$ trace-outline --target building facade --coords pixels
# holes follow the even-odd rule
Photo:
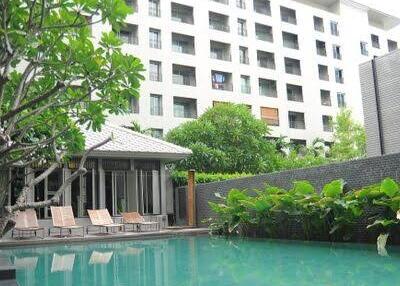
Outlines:
[[[370,157],[396,153],[400,153],[400,120],[399,116],[400,112],[400,49],[384,56],[376,58],[361,65],[360,66],[361,83],[363,99],[363,104],[365,119],[365,124],[367,139],[367,155]]]
[[[382,55],[397,48],[400,35],[392,35],[391,29],[400,23],[398,18],[348,0],[200,0],[128,0],[128,4],[137,11],[127,17],[125,26],[118,34],[124,43],[123,50],[139,57],[146,68],[145,79],[142,85],[139,99],[131,101],[131,114],[111,117],[112,123],[119,125],[130,125],[135,119],[143,128],[150,128],[154,136],[161,136],[173,128],[186,121],[197,117],[214,105],[223,102],[241,103],[248,105],[255,116],[266,121],[272,128],[271,137],[277,137],[283,135],[296,142],[310,142],[317,137],[330,141],[332,128],[330,122],[340,108],[346,106],[352,109],[355,117],[361,122],[363,118],[362,103],[358,69],[359,64],[377,55]],[[109,31],[111,27],[99,23],[92,26],[93,39],[98,39],[103,31]]]

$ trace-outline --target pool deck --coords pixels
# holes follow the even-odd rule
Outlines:
[[[58,237],[51,236],[43,239],[39,238],[31,238],[17,239],[5,238],[0,240],[0,248],[31,246],[37,246],[57,244],[85,243],[92,242],[103,242],[116,241],[131,240],[154,239],[178,236],[207,235],[210,231],[206,228],[168,228],[157,231],[135,232],[120,232],[109,234],[90,234],[83,237],[74,236]]]

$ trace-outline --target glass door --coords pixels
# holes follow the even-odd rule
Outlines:
[[[113,171],[112,174],[113,195],[112,198],[114,203],[113,204],[113,215],[118,215],[122,213],[123,212],[127,211],[127,191],[126,176],[126,172],[122,171]]]
[[[154,170],[138,170],[137,175],[139,199],[139,209],[141,214],[147,215],[156,214],[160,214],[160,193],[159,176],[159,172]]]

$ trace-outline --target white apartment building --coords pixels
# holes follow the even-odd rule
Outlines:
[[[349,0],[164,0],[127,0],[127,4],[135,8],[135,13],[127,17],[125,26],[118,35],[124,41],[123,50],[140,58],[146,69],[145,75],[146,79],[142,84],[139,99],[131,103],[131,113],[121,116],[112,116],[110,120],[115,124],[129,126],[134,119],[144,128],[151,128],[154,136],[161,136],[182,123],[198,116],[212,106],[221,102],[229,102],[247,104],[255,116],[266,121],[272,129],[271,136],[276,137],[283,135],[297,144],[311,143],[314,138],[319,137],[329,142],[332,136],[330,121],[342,106],[352,108],[355,117],[362,123],[363,117],[359,70],[359,64],[396,49],[400,36],[393,33],[392,29],[400,24],[400,19]],[[100,23],[93,26],[92,31],[94,39],[101,37],[101,32],[111,28]]]

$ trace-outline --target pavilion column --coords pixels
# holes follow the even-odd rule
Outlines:
[[[99,188],[98,207],[99,209],[103,209],[106,207],[106,203],[105,186],[105,173],[102,164],[102,159],[99,159],[98,164],[99,182]]]
[[[187,215],[188,225],[191,226],[196,226],[196,212],[195,203],[196,205],[195,196],[195,171],[193,170],[189,170],[188,172],[188,176],[187,197]]]

